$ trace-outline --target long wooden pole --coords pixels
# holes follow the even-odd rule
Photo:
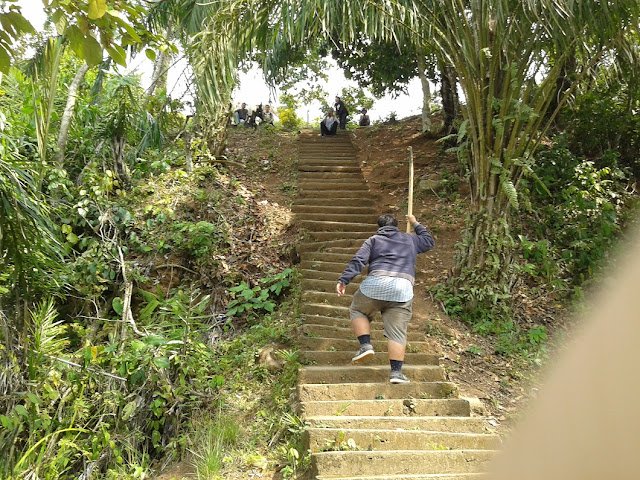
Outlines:
[[[411,146],[408,147],[409,155],[409,182],[408,205],[408,215],[413,215],[413,207],[414,185],[414,165],[413,150]],[[409,233],[411,232],[411,225],[409,221],[407,221],[406,231]]]

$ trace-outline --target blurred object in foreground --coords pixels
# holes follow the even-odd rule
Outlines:
[[[538,397],[533,403],[530,411],[494,464],[490,480],[640,480],[640,411],[638,405],[640,391],[640,232],[636,232],[623,257],[616,264],[622,266],[618,272],[608,272],[612,279],[593,300],[587,317],[568,346],[551,365],[551,369]]]

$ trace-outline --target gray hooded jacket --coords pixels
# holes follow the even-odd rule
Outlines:
[[[382,227],[377,230],[376,234],[366,240],[348,264],[338,281],[346,285],[368,265],[369,269],[368,276],[394,276],[409,279],[413,284],[415,280],[415,267],[417,255],[431,249],[435,246],[435,242],[430,232],[422,225],[418,223],[414,227],[415,235],[401,232],[397,227],[389,226]]]

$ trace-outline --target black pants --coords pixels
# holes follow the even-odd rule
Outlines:
[[[347,119],[348,115],[346,113],[344,114],[340,114],[339,117],[340,128],[344,130],[346,127]]]
[[[328,128],[327,128],[323,120],[320,125],[321,133],[323,136],[326,135],[336,135],[338,126],[338,122],[334,122],[329,130]]]

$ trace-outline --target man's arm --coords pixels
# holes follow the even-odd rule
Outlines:
[[[346,286],[353,278],[362,272],[369,261],[371,249],[371,238],[366,240],[354,256],[347,265],[341,276],[339,277],[336,289],[337,293],[340,295],[344,294]]]
[[[407,215],[407,219],[413,228],[416,234],[414,241],[416,244],[417,253],[422,253],[432,249],[435,245],[435,241],[433,237],[427,228],[422,225],[417,221],[415,216],[411,215]]]

